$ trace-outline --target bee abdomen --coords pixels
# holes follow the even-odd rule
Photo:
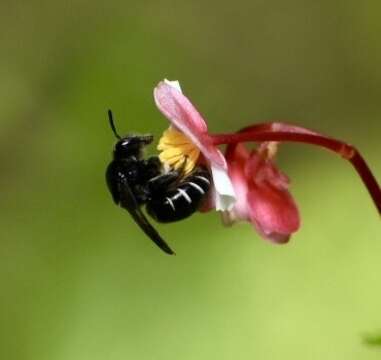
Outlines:
[[[204,170],[198,170],[185,178],[175,187],[161,194],[154,195],[151,200],[147,204],[147,210],[150,215],[158,221],[163,223],[181,220],[187,218],[199,209],[210,188],[210,177],[208,172]]]

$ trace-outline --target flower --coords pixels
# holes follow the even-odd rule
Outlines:
[[[274,160],[279,142],[298,142],[323,147],[338,154],[351,163],[364,183],[378,210],[381,215],[381,188],[363,157],[355,147],[344,142],[295,125],[278,122],[271,122],[249,126],[236,133],[220,134],[209,134],[205,121],[192,104],[183,94],[178,82],[165,80],[154,89],[154,97],[157,107],[171,121],[171,126],[164,133],[159,142],[160,160],[169,167],[180,168],[186,159],[184,172],[189,174],[197,164],[205,164],[211,169],[214,198],[212,202],[214,208],[222,213],[224,223],[228,225],[240,220],[250,221],[261,236],[276,243],[286,243],[290,237],[300,226],[300,218],[297,206],[288,190],[290,180],[276,166]],[[250,152],[243,144],[247,142],[259,143],[258,147]],[[228,145],[226,151],[226,159],[218,148],[219,145]]]
[[[227,172],[227,164],[225,158],[219,149],[213,143],[208,133],[207,125],[202,117],[187,98],[182,94],[179,82],[166,80],[159,83],[154,90],[154,96],[155,102],[160,111],[167,117],[171,124],[170,128],[165,131],[159,142],[158,149],[161,151],[160,158],[163,163],[174,168],[178,168],[183,164],[186,158],[185,167],[186,173],[190,173],[196,164],[205,161],[207,165],[211,170],[213,183],[215,192],[213,201],[216,210],[221,211],[231,209],[236,200],[233,186]]]
[[[291,195],[288,190],[289,180],[286,175],[279,171],[273,162],[277,151],[277,143],[273,142],[264,142],[256,149],[250,153],[243,144],[237,144],[229,145],[227,149],[226,154],[229,170],[228,172],[237,195],[237,202],[233,208],[222,213],[223,222],[227,225],[231,225],[237,221],[244,220],[251,222],[262,237],[270,240],[276,243],[287,243],[291,234],[298,230],[300,223],[300,219],[298,209]]]

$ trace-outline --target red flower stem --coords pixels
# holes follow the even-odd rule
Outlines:
[[[232,134],[220,134],[210,135],[214,145],[233,144],[247,142],[264,142],[268,141],[287,142],[295,142],[316,145],[332,151],[340,155],[352,164],[364,183],[378,210],[381,215],[381,190],[379,185],[363,157],[355,147],[339,140],[327,137],[304,129],[300,131],[296,127],[291,131],[273,131],[270,126],[262,125],[255,126],[243,129],[241,132]]]

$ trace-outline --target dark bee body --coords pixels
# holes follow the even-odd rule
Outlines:
[[[141,209],[144,205],[148,213],[158,222],[169,223],[187,218],[197,211],[206,197],[210,187],[210,176],[207,170],[203,168],[196,168],[189,176],[184,176],[182,170],[165,172],[160,161],[157,157],[151,157],[143,160],[142,151],[143,147],[152,142],[153,138],[151,135],[139,136],[133,135],[120,138],[115,129],[111,112],[109,112],[110,125],[115,135],[119,140],[114,147],[113,158],[106,171],[106,179],[108,187],[115,203],[128,211],[136,222],[149,237],[166,253],[173,254],[173,252],[149,222]]]
[[[176,171],[162,174],[161,169],[161,165],[159,161],[156,157],[152,157],[147,160],[138,160],[134,158],[126,159],[116,159],[111,162],[106,171],[106,178],[109,189],[113,197],[114,202],[124,207],[121,201],[125,187],[128,185],[139,206],[146,206],[146,210],[156,221],[164,223],[174,222],[187,218],[197,211],[209,190],[210,186],[210,177],[208,172],[200,168],[196,170],[186,177],[181,177],[180,173]]]
[[[106,172],[106,180],[110,191],[115,202],[119,204],[120,196],[123,188],[122,183],[126,182],[130,188],[138,204],[143,205],[148,199],[148,193],[147,184],[149,180],[156,177],[161,174],[161,164],[158,158],[152,157],[147,160],[138,160],[135,156],[130,156],[132,157],[119,159],[115,158],[109,165]]]
[[[199,209],[201,204],[209,190],[210,186],[210,179],[209,174],[206,170],[198,169],[194,172],[184,178],[174,186],[159,192],[155,191],[151,193],[146,205],[147,211],[156,221],[165,223],[172,222],[184,219],[190,216]]]

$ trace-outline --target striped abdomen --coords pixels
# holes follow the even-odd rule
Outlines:
[[[149,214],[158,221],[164,223],[177,221],[188,217],[198,210],[206,196],[210,188],[210,174],[205,170],[197,170],[183,179],[178,185],[160,193],[152,194],[152,198],[147,203],[146,207]]]

